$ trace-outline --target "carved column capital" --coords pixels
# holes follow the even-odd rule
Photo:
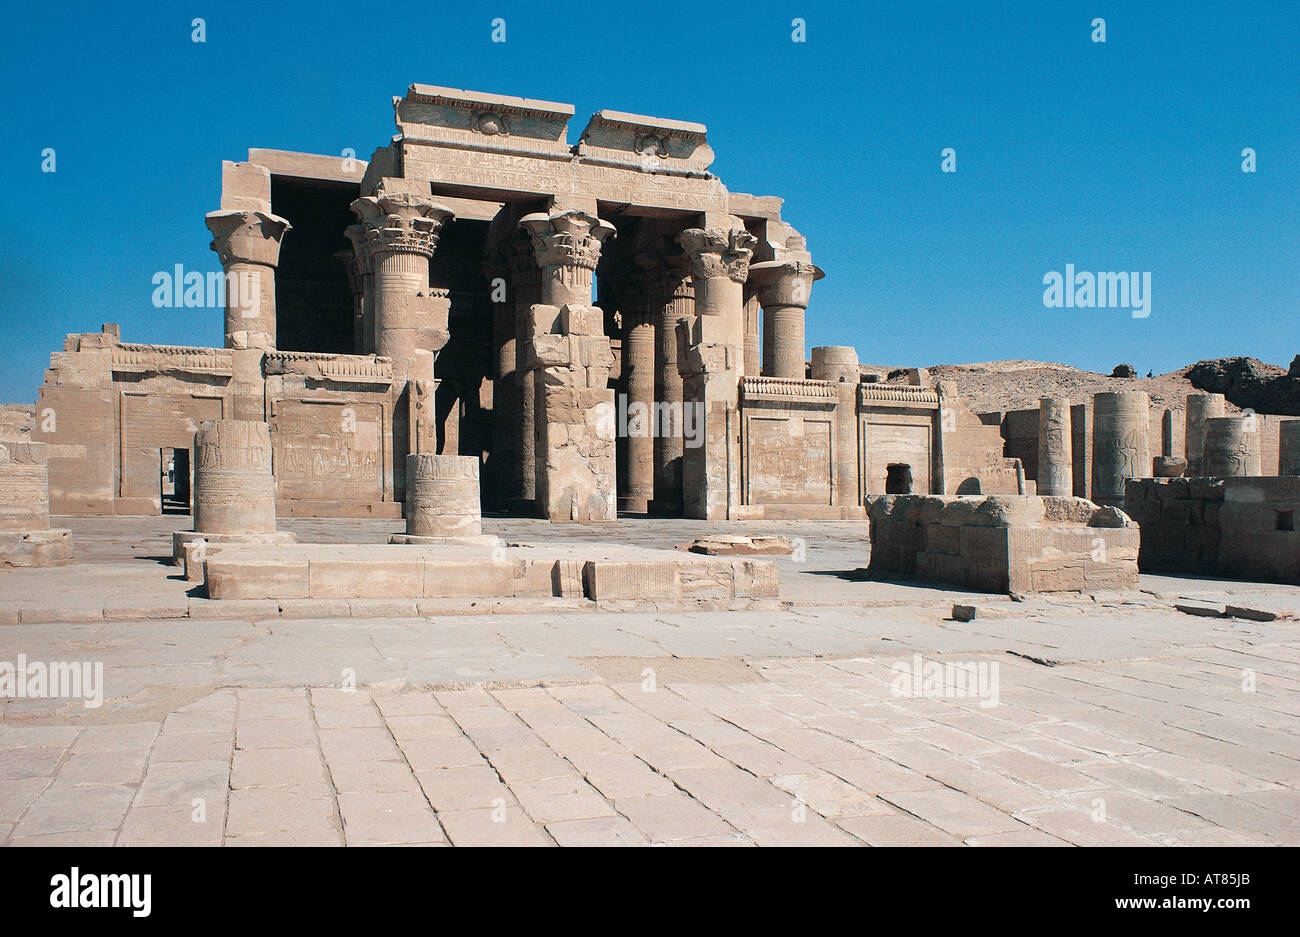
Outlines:
[[[555,213],[538,212],[524,216],[519,223],[530,236],[537,264],[541,267],[576,267],[593,271],[598,264],[604,241],[615,234],[614,226],[581,209]]]
[[[755,284],[760,304],[766,308],[774,306],[790,306],[807,307],[812,283],[824,277],[824,272],[809,261],[794,259],[763,262],[751,265],[749,272],[750,281]]]
[[[359,224],[353,224],[344,229],[344,235],[351,244],[356,268],[359,275],[363,277],[374,273],[374,259],[367,242],[363,225]]]
[[[251,263],[275,268],[277,264],[282,238],[292,227],[286,219],[265,212],[249,210],[220,210],[206,214],[205,223],[214,236],[210,246],[218,255],[223,267],[236,263]]]
[[[350,206],[360,220],[366,246],[372,255],[382,253],[405,253],[431,257],[434,252],[443,223],[455,216],[452,211],[426,197],[403,193],[395,195],[369,196],[358,198]]]
[[[690,260],[692,276],[702,279],[728,278],[738,283],[745,282],[756,239],[742,228],[726,227],[712,227],[706,229],[694,228],[683,230],[677,239]]]

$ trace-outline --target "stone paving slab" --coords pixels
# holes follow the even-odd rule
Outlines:
[[[862,549],[848,521],[807,547],[808,568],[779,559],[797,597],[767,611],[587,610],[558,606],[493,614],[394,612],[350,604],[347,613],[298,618],[252,604],[230,619],[127,617],[9,624],[0,629],[0,661],[97,662],[104,666],[100,706],[67,697],[0,700],[0,843],[7,845],[993,845],[1300,845],[1300,622],[1194,616],[1175,610],[1173,598],[1286,609],[1300,604],[1300,589],[1186,580],[1148,583],[1148,594],[1000,604],[998,615],[951,621],[953,593],[920,586],[861,582],[839,576]],[[176,588],[152,556],[173,519],[136,519],[135,539],[101,518],[86,521],[84,580],[63,583],[71,593],[140,604],[149,590]],[[3,574],[0,598],[56,609],[63,598]],[[632,524],[621,535],[634,544],[690,539],[686,527]],[[350,536],[387,536],[391,523],[359,522]],[[339,533],[330,522],[302,521],[298,535]],[[594,532],[556,526],[556,538],[577,544]],[[792,523],[758,525],[785,537],[811,532]]]

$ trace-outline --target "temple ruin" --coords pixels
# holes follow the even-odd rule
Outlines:
[[[952,381],[932,381],[924,369],[865,375],[853,346],[817,346],[806,359],[805,320],[821,270],[777,197],[730,192],[715,174],[704,125],[605,110],[592,116],[574,144],[568,140],[569,105],[414,84],[393,101],[397,133],[367,160],[254,148],[243,162],[222,162],[220,205],[204,219],[225,276],[177,273],[172,292],[224,288],[224,348],[124,343],[116,326],[68,337],[40,387],[31,439],[48,451],[49,512],[64,515],[149,515],[195,507],[195,531],[176,535],[178,561],[193,542],[211,540],[230,564],[258,542],[279,542],[273,516],[407,518],[393,542],[412,545],[480,535],[479,511],[590,524],[635,514],[715,520],[840,519],[897,523],[902,553],[872,564],[893,571],[961,569],[957,580],[1005,589],[1030,581],[1068,590],[1136,582],[1134,536],[1120,507],[1140,520],[1142,563],[1296,579],[1295,485],[1246,485],[1233,478],[1297,472],[1298,424],[1263,415],[1228,413],[1217,395],[1189,396],[1185,412],[1153,407],[1145,392],[1105,392],[1083,401],[1047,396],[1035,410],[976,414]],[[201,424],[218,433],[260,434],[240,452],[270,452],[250,515],[228,530],[192,492]],[[966,570],[961,542],[984,558],[988,528],[1002,528],[997,569]],[[1113,541],[1128,567],[1096,568],[1085,559],[1097,538]],[[1029,572],[1017,565],[1026,545],[1076,557]],[[991,500],[986,515],[949,504],[964,496],[1047,499],[1016,508]],[[1267,542],[1277,557],[1255,565],[1232,544]],[[310,548],[284,551],[306,591]],[[1229,479],[1225,487],[1166,483],[1181,476]],[[920,499],[881,507],[878,498]]]

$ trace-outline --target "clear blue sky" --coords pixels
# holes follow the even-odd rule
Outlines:
[[[219,311],[153,309],[152,274],[173,268],[218,270],[202,215],[218,206],[220,160],[245,158],[249,146],[338,154],[352,146],[363,159],[394,132],[390,99],[415,81],[573,103],[572,141],[595,109],[608,108],[704,122],[718,157],[713,167],[732,191],[779,195],[828,277],[814,289],[808,320],[808,344],[855,344],[864,362],[899,365],[1033,357],[1107,371],[1120,360],[1160,373],[1206,357],[1243,354],[1286,365],[1300,347],[1300,2],[1024,3],[644,3],[430,2],[269,4],[198,1],[188,4],[10,4],[3,37],[4,243],[0,248],[1,402],[31,402],[49,358],[66,334],[118,321],[128,341],[218,345],[222,335]],[[1137,320],[1121,309],[1045,309],[1042,276],[1071,262],[1080,270],[1151,271],[1151,317]],[[507,20],[507,43],[490,43],[490,20]],[[939,172],[943,147],[957,150],[957,173]],[[191,42],[191,18],[207,19],[207,43]],[[1092,18],[1106,18],[1107,43],[1090,42]],[[807,20],[807,43],[790,42],[792,18]],[[1258,172],[1239,170],[1244,147],[1257,150]],[[56,148],[57,173],[40,172],[44,147]]]

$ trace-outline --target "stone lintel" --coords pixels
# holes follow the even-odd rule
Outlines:
[[[368,166],[368,160],[358,157],[350,157],[271,149],[249,148],[248,163],[264,169],[270,177],[278,177],[290,179],[360,184]]]

